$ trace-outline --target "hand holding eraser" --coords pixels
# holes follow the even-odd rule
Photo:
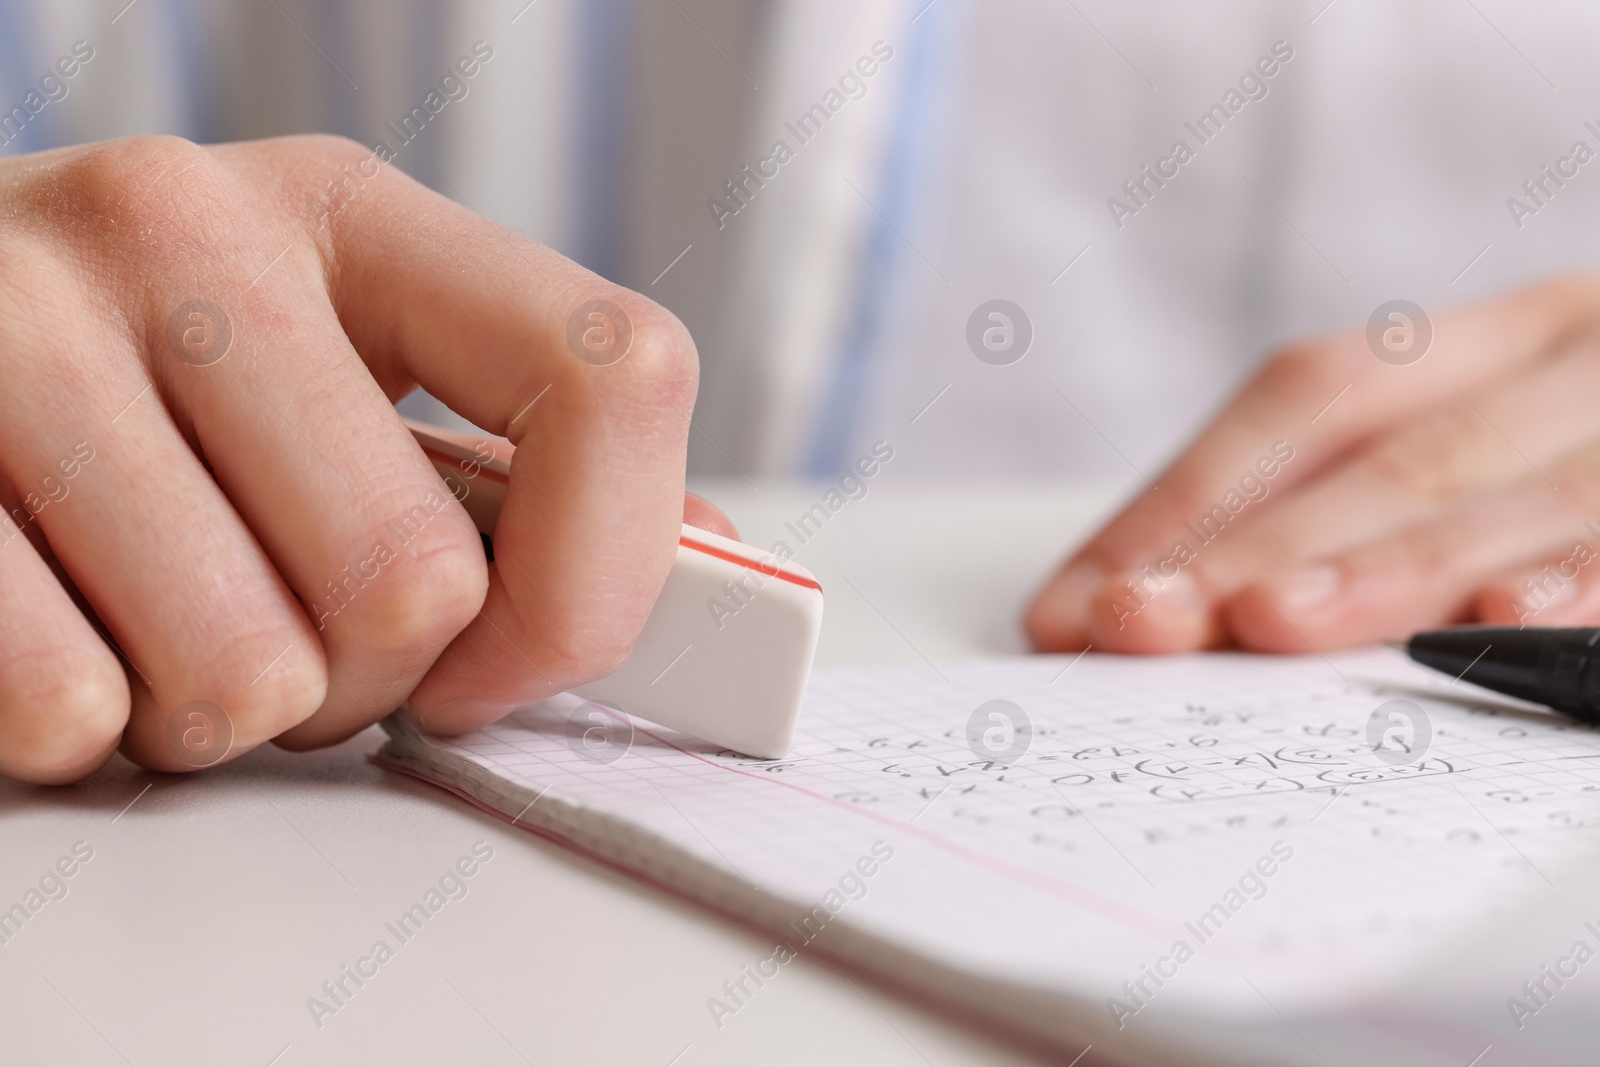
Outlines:
[[[615,673],[573,691],[583,697],[753,757],[776,759],[788,753],[821,629],[822,588],[812,575],[792,562],[768,561],[753,547],[685,524],[672,569],[627,661]],[[407,421],[423,450],[485,536],[492,560],[492,535],[505,494],[513,448],[501,440],[477,440]]]

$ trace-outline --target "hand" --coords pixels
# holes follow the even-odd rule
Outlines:
[[[0,772],[37,782],[68,782],[97,768],[116,747],[149,768],[186,771],[273,739],[295,750],[337,742],[407,699],[426,726],[445,733],[476,728],[517,705],[606,674],[624,660],[672,563],[683,517],[685,444],[698,377],[694,346],[670,313],[426,190],[351,141],[309,137],[202,148],[176,139],[140,137],[0,162],[0,500],[11,517],[0,524]],[[519,443],[492,566],[486,565],[479,537],[391,406],[419,383],[475,423]],[[568,322],[590,300],[610,301],[601,318]]]
[[[1275,355],[1172,466],[1085,545],[1042,590],[1025,617],[1028,634],[1041,650],[1176,652],[1229,645],[1278,652],[1324,651],[1453,623],[1568,625],[1600,622],[1599,535],[1600,487],[1600,278],[1576,276],[1435,317],[1431,347],[1413,363],[1419,323],[1395,319],[1387,327],[1392,363],[1377,359],[1364,329],[1299,344]]]

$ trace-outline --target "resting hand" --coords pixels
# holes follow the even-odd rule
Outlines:
[[[1600,512],[1600,279],[1581,276],[1433,317],[1431,343],[1420,357],[1426,322],[1395,319],[1371,331],[1359,330],[1294,345],[1272,357],[1178,460],[1071,558],[1029,607],[1025,626],[1038,649],[1156,653],[1226,646],[1278,652],[1324,651],[1458,622],[1557,625],[1600,622],[1600,546]]]

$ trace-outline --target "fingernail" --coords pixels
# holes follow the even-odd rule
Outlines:
[[[1536,609],[1564,604],[1575,599],[1578,592],[1578,583],[1574,580],[1557,578],[1553,588],[1550,582],[1540,580],[1547,577],[1549,567],[1546,571],[1524,582],[1522,590],[1522,600]]]
[[[423,707],[412,704],[411,711],[419,726],[427,732],[444,736],[451,736],[473,730],[502,718],[513,710],[515,705],[506,706],[474,700],[457,700]]]
[[[1276,605],[1287,610],[1302,610],[1319,606],[1333,597],[1339,590],[1342,584],[1342,577],[1338,568],[1330,564],[1317,564],[1296,569],[1273,578],[1267,584]]]
[[[1039,598],[1033,609],[1033,618],[1038,625],[1058,636],[1076,635],[1081,632],[1088,620],[1090,604],[1095,594],[1106,584],[1106,571],[1099,566],[1088,562],[1077,562],[1070,565],[1056,577]]]
[[[1154,611],[1164,616],[1173,617],[1192,614],[1202,606],[1204,600],[1199,586],[1193,577],[1181,570],[1169,577],[1157,573],[1150,566],[1136,570],[1130,570],[1112,579],[1111,586],[1125,594],[1134,604],[1142,604],[1144,609]]]
[[[1188,647],[1202,636],[1206,623],[1206,601],[1198,582],[1189,574],[1179,571],[1169,576],[1147,567],[1118,574],[1107,583],[1097,601],[1095,634],[1098,643],[1114,650],[1163,650]],[[1153,639],[1155,647],[1147,647]]]

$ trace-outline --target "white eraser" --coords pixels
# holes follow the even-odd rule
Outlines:
[[[803,568],[731,539],[684,524],[672,569],[627,661],[617,672],[573,691],[579,696],[752,757],[777,759],[790,748],[820,632],[823,596],[820,584]],[[512,448],[502,440],[481,441],[407,422],[425,452],[481,530],[490,535],[504,496]]]
[[[751,546],[685,525],[673,568],[628,660],[618,672],[574,691],[580,695],[750,756],[773,759],[784,756],[791,745],[820,630],[823,600],[821,587],[809,573],[790,562],[763,562]]]

